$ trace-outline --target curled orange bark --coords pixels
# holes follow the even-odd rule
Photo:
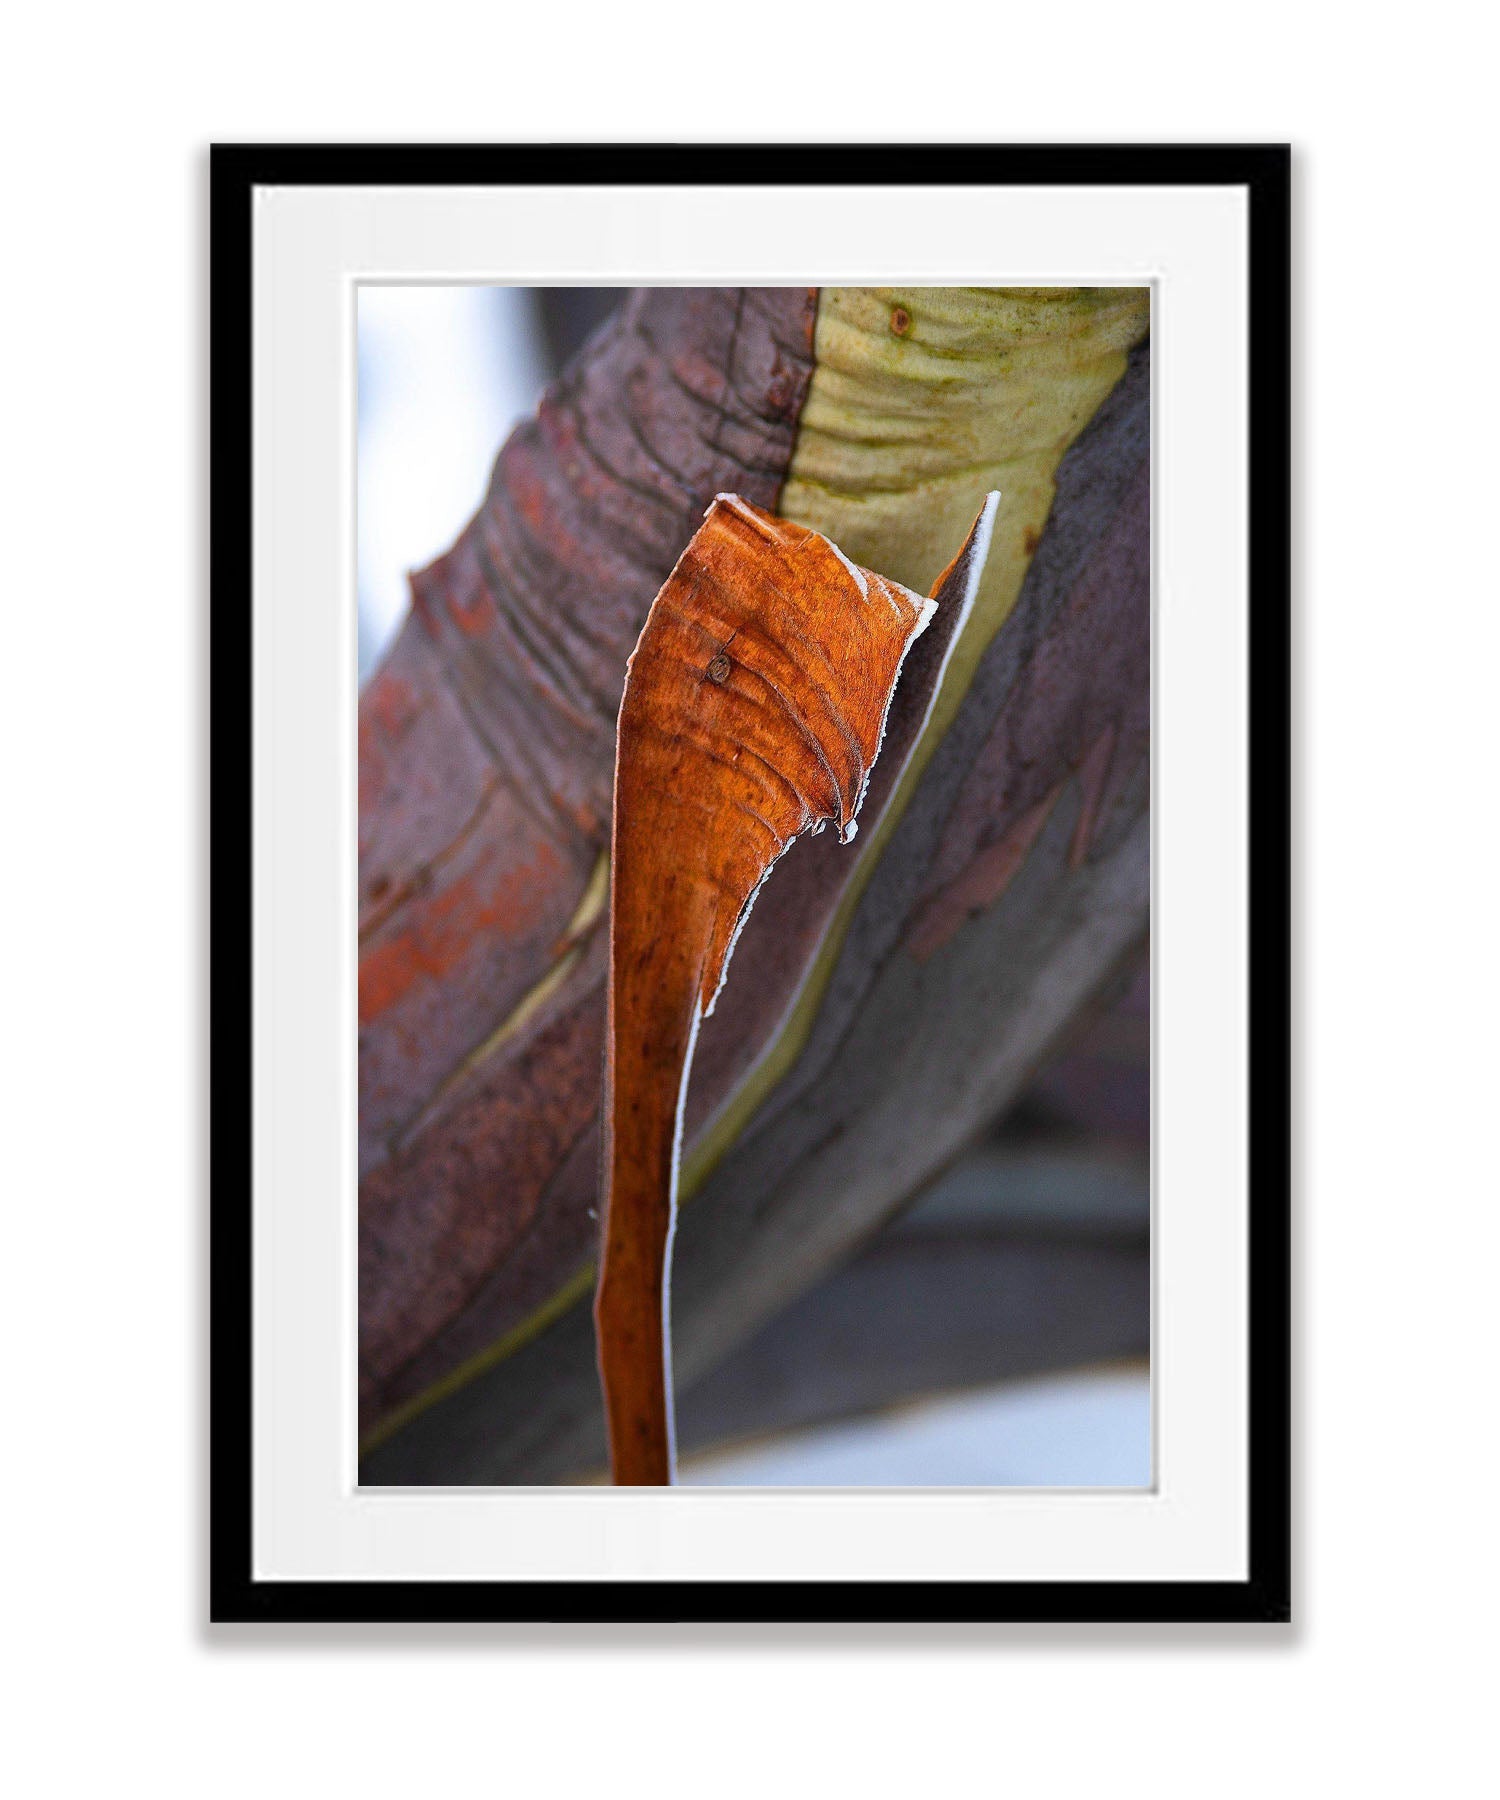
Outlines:
[[[834,822],[844,843],[852,839],[906,653],[937,613],[950,646],[973,595],[994,509],[990,500],[965,547],[929,599],[851,562],[828,538],[720,494],[655,600],[630,662],[620,711],[614,800],[605,1103],[603,1253],[594,1313],[613,1471],[617,1484],[665,1485],[673,1479],[668,1276],[685,1096],[699,1024],[713,1009],[733,948],[761,886],[798,837]]]

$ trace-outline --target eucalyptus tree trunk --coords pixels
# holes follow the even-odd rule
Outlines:
[[[1146,931],[1149,893],[1149,324],[1147,290],[771,290],[643,290],[583,349],[501,453],[483,508],[448,554],[414,578],[412,616],[361,700],[360,1252],[362,1480],[381,1482],[520,1482],[565,1479],[603,1457],[588,1299],[594,1259],[613,731],[625,665],[653,597],[716,494],[729,491],[825,534],[856,562],[926,594],[992,488],[1003,493],[984,582],[899,784],[867,802],[857,849],[809,839],[788,852],[750,917],[717,1009],[701,1030],[688,1100],[673,1288],[676,1379],[687,1388],[900,1206],[994,1117]]]

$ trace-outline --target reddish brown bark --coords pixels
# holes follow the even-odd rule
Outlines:
[[[1149,738],[1149,468],[1140,462],[1066,601],[1039,639],[959,787],[926,871],[924,889],[905,942],[919,961],[933,956],[968,919],[995,906],[1022,865],[1065,789],[1075,787],[1080,801],[1067,852],[1072,867],[1081,867],[1130,778],[1141,769]]]
[[[607,842],[614,725],[625,661],[655,593],[716,493],[730,488],[772,507],[785,474],[811,366],[816,289],[761,290],[660,290],[637,293],[545,397],[536,420],[518,430],[499,457],[485,505],[449,554],[413,579],[413,616],[362,698],[360,718],[360,1272],[362,1420],[366,1426],[549,1296],[566,1266],[588,1253],[603,1023],[603,933],[560,946]],[[563,986],[499,1048],[485,1055],[488,1040],[566,959]]]

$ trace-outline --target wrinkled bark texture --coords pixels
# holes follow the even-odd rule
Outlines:
[[[361,705],[361,1363],[363,1423],[386,1434],[364,1459],[362,1480],[380,1482],[547,1482],[597,1466],[604,1445],[586,1291],[595,1230],[604,956],[599,858],[606,840],[613,718],[625,661],[653,595],[716,491],[733,490],[773,508],[792,459],[813,360],[814,292],[637,295],[503,452],[486,506],[451,554],[416,579],[413,617]],[[674,1260],[674,1345],[678,1385],[687,1388],[933,1176],[1015,1093],[1077,1011],[1144,938],[1149,901],[1148,351],[1144,343],[1056,468],[1056,494],[1019,589],[857,894],[805,1042],[747,1124],[708,1164],[679,1224]],[[689,1155],[785,1013],[811,947],[777,950],[796,929],[799,884],[816,884],[818,840],[796,846],[756,907],[716,1015],[705,1027],[689,1099]]]
[[[360,1215],[361,1403],[366,1428],[549,1298],[560,1276],[591,1254],[603,1021],[603,906],[574,924],[608,840],[615,720],[625,664],[655,593],[717,492],[731,489],[772,508],[792,454],[796,419],[811,371],[814,290],[644,291],[586,349],[502,450],[484,506],[450,553],[414,578],[412,616],[361,701]]]

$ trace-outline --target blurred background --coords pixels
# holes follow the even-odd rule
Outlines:
[[[1144,950],[1003,1118],[965,1155],[834,1274],[783,1311],[721,1367],[677,1398],[682,1483],[710,1485],[928,1485],[1145,1486],[1151,1481],[1149,1237],[1149,977]],[[498,447],[562,364],[615,310],[620,290],[364,285],[358,294],[358,671],[365,680],[405,620],[409,574],[446,550],[481,502]]]

